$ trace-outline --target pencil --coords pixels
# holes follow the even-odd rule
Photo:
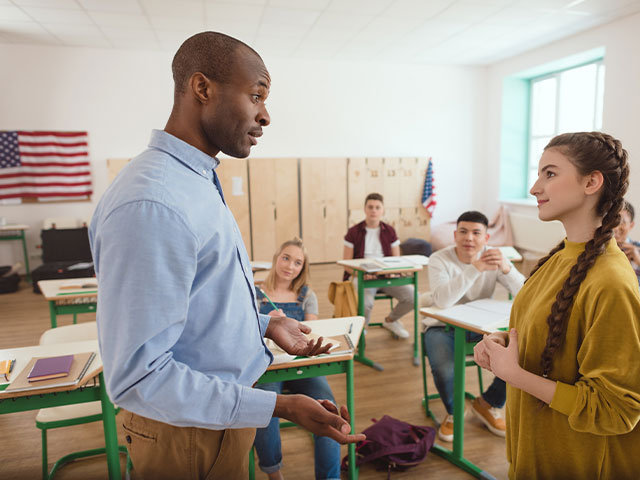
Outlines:
[[[261,287],[257,287],[260,291],[270,303],[276,311],[278,311],[280,310],[269,297]]]

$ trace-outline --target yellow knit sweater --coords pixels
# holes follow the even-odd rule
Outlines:
[[[551,404],[547,405],[521,390],[508,386],[506,415],[507,429],[507,456],[510,463],[509,477],[520,479],[639,479],[640,475],[640,298],[637,279],[628,260],[612,239],[588,273],[575,297],[564,342],[555,354],[550,379],[557,381],[557,388]],[[519,341],[519,363],[526,370],[541,376],[540,358],[545,344],[548,330],[546,319],[556,296],[580,253],[584,250],[584,244],[565,241],[565,248],[549,259],[521,289],[513,304],[510,326],[517,329]]]

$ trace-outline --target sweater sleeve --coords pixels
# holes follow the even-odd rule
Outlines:
[[[503,274],[500,270],[497,277],[497,281],[501,284],[508,290],[510,294],[514,296],[517,294],[524,284],[525,279],[523,275],[514,266],[511,262],[511,269],[507,274]]]
[[[601,289],[600,294],[592,296],[584,306],[585,312],[589,312],[584,337],[577,356],[579,377],[574,384],[558,382],[550,407],[568,416],[569,425],[576,431],[602,435],[624,434],[633,430],[640,420],[640,313],[640,299],[634,285],[622,285],[614,280],[613,284]]]
[[[447,308],[457,303],[466,293],[480,275],[480,272],[472,265],[466,266],[460,273],[452,272],[447,269],[446,262],[437,255],[431,255],[428,268],[429,282],[430,287],[434,304],[439,308]]]

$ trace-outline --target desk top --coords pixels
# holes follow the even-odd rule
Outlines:
[[[49,301],[54,300],[64,300],[78,298],[97,297],[97,279],[94,277],[83,277],[79,278],[75,278],[52,280],[42,280],[37,283],[45,299]]]
[[[272,265],[272,263],[267,261],[250,261],[250,264],[253,272],[255,272],[267,270],[271,269]]]
[[[9,231],[21,231],[28,230],[30,227],[28,225],[22,224],[13,224],[15,225],[7,224],[9,225],[4,225],[0,226],[0,232]]]
[[[364,324],[364,317],[354,316],[356,317],[345,317],[305,321],[304,323],[312,329],[312,332],[327,337],[348,334],[353,344],[357,348],[358,343]],[[351,353],[338,355],[322,355],[314,357],[294,358],[290,355],[285,354],[281,358],[275,357],[274,362],[279,361],[267,367],[267,371],[288,368],[292,368],[310,365],[329,363],[347,360],[353,358],[355,352]],[[351,333],[348,332],[351,326]]]
[[[62,387],[55,387],[48,389],[7,393],[0,390],[0,400],[16,397],[62,391],[74,390],[84,385],[96,376],[102,372],[103,366],[99,351],[97,340],[88,340],[84,341],[41,345],[17,348],[12,348],[0,350],[0,360],[13,359],[17,359],[13,372],[11,373],[10,380],[16,378],[33,357],[43,357],[88,352],[95,352],[96,355],[85,374],[78,384],[72,386]],[[3,376],[0,381],[0,385],[4,385],[8,383]]]
[[[420,314],[426,317],[434,318],[444,323],[463,328],[466,330],[482,334],[495,332],[504,327],[508,327],[512,302],[487,299],[482,299],[444,309],[439,309],[435,307],[420,308]]]
[[[420,255],[407,255],[401,256],[384,257],[380,259],[370,259],[361,258],[357,259],[341,260],[335,262],[339,265],[348,267],[357,270],[378,275],[397,273],[411,273],[422,270],[423,266],[428,264],[428,257]],[[364,266],[368,264],[378,266],[381,270],[372,271]],[[392,264],[398,263],[397,267]]]

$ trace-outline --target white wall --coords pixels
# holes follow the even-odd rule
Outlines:
[[[480,161],[485,148],[482,126],[485,115],[485,69],[475,68],[383,65],[360,63],[271,59],[264,58],[273,79],[271,97],[267,103],[273,120],[253,152],[254,157],[281,156],[434,156],[438,201],[434,223],[448,220],[472,205],[473,178],[471,165]],[[146,146],[151,128],[163,128],[170,111],[172,98],[171,54],[93,49],[1,45],[0,50],[0,86],[0,130],[88,130],[94,177],[94,198],[92,202],[83,202],[0,206],[0,216],[6,217],[9,223],[25,223],[31,226],[28,236],[30,255],[38,255],[35,245],[40,243],[39,233],[43,218],[58,216],[90,217],[100,196],[106,187],[106,158],[136,155]],[[19,242],[1,242],[0,247],[0,266],[22,259]],[[32,258],[32,266],[39,264],[37,258]]]
[[[636,14],[590,30],[493,65],[488,71],[488,111],[487,121],[488,129],[486,161],[483,168],[477,170],[477,177],[481,180],[476,183],[473,199],[487,211],[493,211],[498,203],[499,181],[502,84],[504,78],[522,71],[601,46],[606,48],[604,62],[606,67],[603,117],[603,131],[608,133],[621,140],[629,155],[631,170],[630,188],[626,198],[640,211],[640,172],[640,134],[640,57],[637,52],[640,41],[640,14]],[[632,235],[640,238],[640,226],[636,226]]]

